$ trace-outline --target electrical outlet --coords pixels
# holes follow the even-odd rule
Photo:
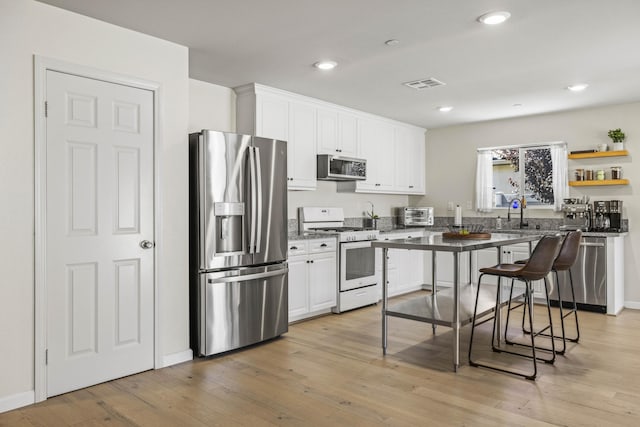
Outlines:
[[[467,210],[471,210],[473,209],[472,202],[473,201],[469,200],[466,203],[466,208]]]
[[[447,211],[454,211],[454,203],[451,201],[450,200],[447,204]]]

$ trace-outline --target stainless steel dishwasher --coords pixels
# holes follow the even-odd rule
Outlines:
[[[584,310],[606,313],[607,301],[606,237],[583,237],[580,246],[578,257],[571,270],[574,286],[577,305],[579,309]],[[559,285],[563,301],[563,307],[571,308],[571,292],[569,284],[569,271],[560,271],[559,276]],[[550,295],[552,305],[558,306],[558,289],[554,286]]]

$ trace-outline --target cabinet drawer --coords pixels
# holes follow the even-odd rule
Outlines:
[[[290,241],[288,244],[288,257],[307,254],[306,253],[308,252],[307,243],[306,241]]]
[[[341,292],[340,297],[340,309],[343,311],[349,310],[354,308],[377,303],[380,299],[381,289],[379,285],[350,290],[346,292]]]
[[[336,252],[336,239],[332,238],[333,239],[325,239],[309,240],[309,253],[328,252]]]

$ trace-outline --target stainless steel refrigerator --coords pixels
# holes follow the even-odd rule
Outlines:
[[[190,189],[190,314],[191,346],[197,355],[204,356],[225,352],[279,336],[288,331],[287,215],[286,142],[264,138],[204,130],[189,135]]]

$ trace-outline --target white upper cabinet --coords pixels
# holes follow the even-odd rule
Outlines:
[[[237,111],[236,124],[238,132],[248,134],[287,141],[287,164],[288,190],[316,190],[316,126],[317,122],[315,105],[294,99],[278,92],[262,86],[252,84],[235,89],[237,94]]]
[[[393,191],[395,166],[394,157],[395,153],[394,146],[394,127],[386,122],[370,119],[359,120],[358,132],[359,136],[358,143],[358,149],[360,156],[367,160],[367,180],[356,182],[356,191],[379,192],[389,192]]]
[[[289,141],[289,104],[287,100],[279,97],[267,95],[257,95],[256,114],[255,135],[280,140]]]
[[[353,191],[363,193],[416,194],[425,194],[425,146],[424,129],[369,117],[358,119],[358,156],[367,159],[367,179],[363,181],[338,183],[338,191],[344,192]]]
[[[316,189],[316,110],[314,106],[306,103],[289,101],[289,132],[288,153],[289,189],[306,189],[311,190]]]
[[[318,154],[329,154],[350,157],[357,157],[357,116],[334,108],[329,108],[319,107],[317,110],[317,120],[318,124],[317,145]]]
[[[423,131],[407,127],[396,127],[395,132],[396,137],[395,148],[396,153],[395,176],[395,188],[399,193],[408,194],[425,194],[425,143]]]
[[[338,112],[334,110],[322,108],[317,108],[317,148],[318,154],[340,154],[340,148],[338,134]]]
[[[367,161],[367,180],[337,182],[338,191],[370,193],[425,194],[424,129],[295,94],[253,83],[235,89],[237,110],[236,123],[238,132],[288,141],[288,189],[293,190],[316,190],[317,154],[332,154],[346,157],[363,158]]]
[[[341,156],[342,155],[352,157],[358,157],[357,145],[358,137],[358,120],[356,115],[345,112],[340,112],[338,116],[339,146]]]

